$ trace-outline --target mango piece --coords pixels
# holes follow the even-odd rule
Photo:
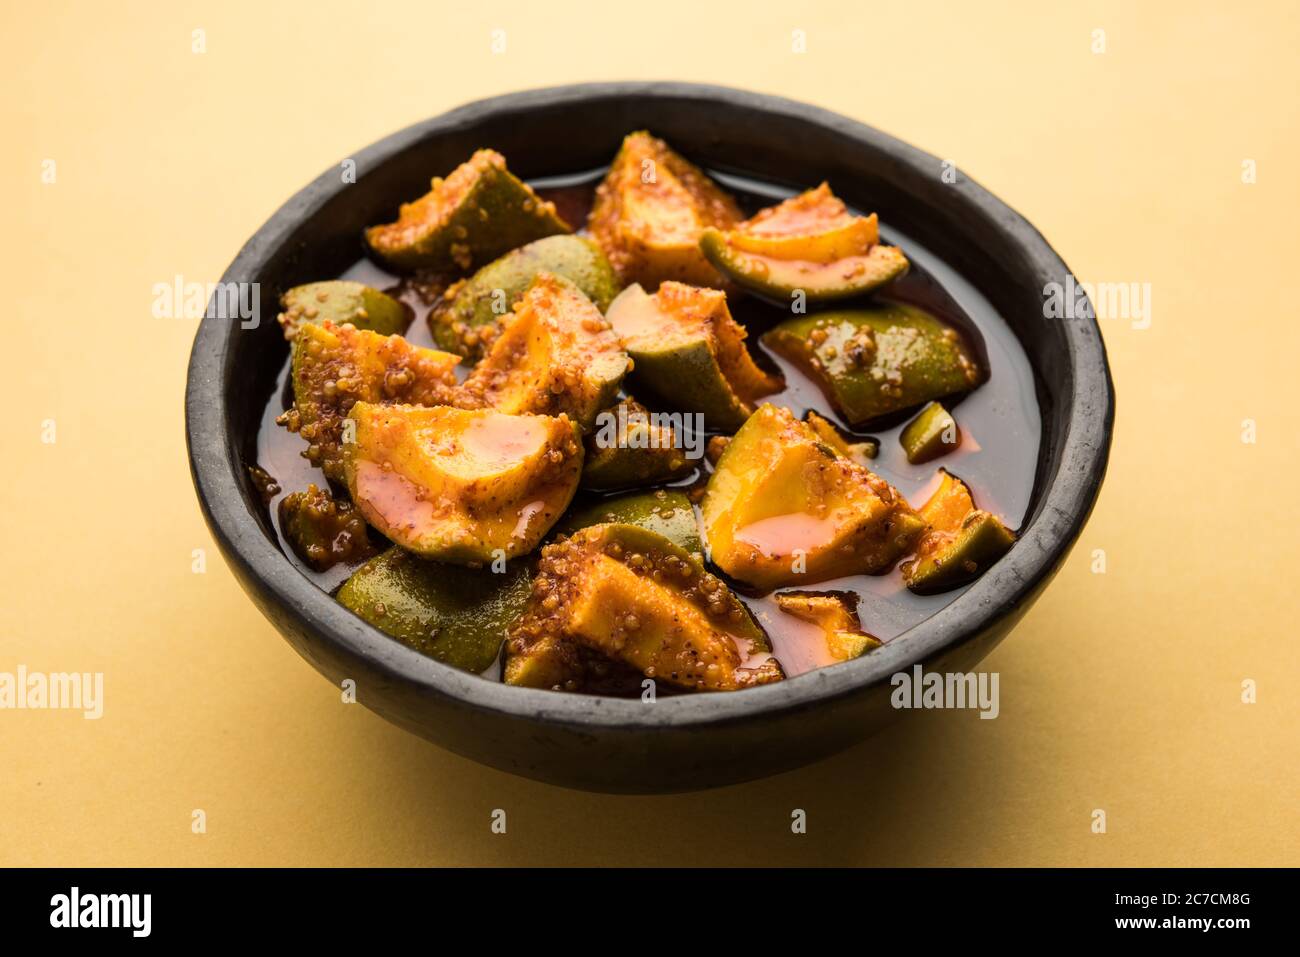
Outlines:
[[[939,402],[930,402],[921,411],[900,433],[900,442],[910,463],[920,464],[941,456],[959,447],[962,441],[961,432],[954,418]]]
[[[864,466],[869,466],[869,462],[878,455],[879,443],[872,438],[859,441],[849,441],[830,421],[810,410],[805,417],[806,423],[811,427],[818,437],[838,453]]]
[[[651,393],[666,407],[702,413],[708,428],[732,433],[751,415],[756,399],[781,389],[782,380],[757,366],[744,344],[747,332],[730,316],[724,292],[671,282],[664,282],[652,297],[638,284],[631,285],[614,300],[606,315],[634,361],[633,388]]]
[[[976,357],[959,332],[928,313],[909,305],[887,304],[875,308],[822,312],[786,320],[762,336],[764,344],[798,365],[816,381],[846,422],[855,428],[874,419],[934,399],[973,389],[987,378]]]
[[[583,647],[642,672],[644,676],[689,690],[729,691],[783,679],[783,674],[763,633],[734,594],[685,550],[652,531],[628,524],[602,524],[583,529],[564,541],[544,547],[528,608],[512,630],[507,645],[506,682],[544,687],[582,688],[583,664],[573,647]]]
[[[598,412],[613,402],[630,363],[620,341],[593,303],[568,279],[540,272],[525,291],[504,331],[493,341],[491,349],[462,385],[456,404],[469,408],[490,408],[509,414],[567,415],[585,431],[591,427]]]
[[[434,177],[429,194],[401,206],[396,222],[367,228],[365,236],[371,248],[382,260],[402,270],[468,271],[475,266],[485,264],[514,248],[544,237],[572,230],[558,215],[553,204],[538,197],[532,189],[507,170],[505,159],[495,151],[480,150],[445,178]]]
[[[910,265],[898,248],[880,245],[877,215],[863,217],[852,215],[824,181],[820,186],[764,210],[730,230],[707,228],[701,232],[700,250],[719,272],[747,290],[787,303],[800,290],[808,302],[822,302],[863,294],[904,275]]]
[[[707,227],[730,228],[743,218],[737,203],[700,170],[671,149],[667,144],[643,131],[627,135],[603,182],[598,187],[588,226],[624,284],[636,282],[652,290],[665,280],[717,286],[720,277],[699,249],[700,233]]]
[[[966,483],[941,468],[942,479],[939,487],[918,513],[928,526],[917,543],[914,557],[902,565],[902,573],[909,589],[919,594],[931,594],[948,590],[972,581],[1006,553],[1015,542],[1016,537],[997,516],[976,507]]]
[[[304,323],[320,323],[329,321],[338,326],[349,323],[360,329],[369,330],[382,335],[394,335],[405,333],[413,314],[402,302],[360,282],[334,280],[298,285],[281,296],[281,312],[276,316],[286,338],[291,341],[296,337],[298,326]]]
[[[832,593],[786,592],[774,596],[781,611],[821,629],[827,657],[834,661],[847,661],[883,645],[880,640],[863,631],[855,611],[851,610],[842,596]]]
[[[801,293],[808,303],[824,303],[865,294],[903,276],[910,265],[898,247],[875,245],[863,254],[827,263],[783,259],[740,251],[728,242],[725,235],[715,230],[705,230],[701,237],[701,250],[722,275],[744,289],[757,295],[787,304]]]
[[[716,466],[727,446],[731,440],[730,436],[715,435],[709,438],[706,448],[706,457],[712,466]]]
[[[530,594],[530,576],[524,563],[509,564],[501,574],[420,559],[394,546],[357,569],[338,591],[337,600],[370,624],[423,655],[464,670],[480,674],[495,663],[509,628],[526,607]]]
[[[279,504],[280,529],[297,555],[315,571],[322,572],[339,563],[354,563],[370,558],[377,551],[369,541],[367,523],[351,502],[334,498],[329,490],[310,483],[306,491],[288,494]]]
[[[682,439],[671,426],[629,397],[598,415],[594,430],[586,438],[586,453],[581,484],[584,489],[609,490],[658,484],[680,478],[690,473],[696,467],[687,456]]]
[[[611,523],[636,525],[653,531],[693,554],[702,553],[702,544],[695,510],[686,493],[675,490],[660,489],[650,492],[636,492],[598,499],[572,507],[555,527],[556,534],[572,534],[591,525]]]
[[[564,511],[575,493],[584,453],[576,429],[566,416],[508,415],[489,410],[470,411],[451,407],[385,406],[359,401],[349,413],[356,439],[344,447],[345,476],[352,498],[368,521],[396,544],[420,556],[458,564],[474,564],[521,555],[531,551]]]
[[[511,251],[446,290],[440,303],[429,315],[430,329],[439,348],[462,355],[473,361],[479,359],[499,333],[502,323],[539,273],[546,272],[570,280],[603,312],[621,288],[614,271],[597,244],[590,239],[569,235],[557,235],[538,240]]]
[[[317,324],[299,325],[290,368],[294,400],[293,408],[281,415],[277,422],[309,443],[303,455],[332,480],[343,480],[342,441],[343,420],[357,401],[437,405],[453,399],[457,356],[411,345],[399,336],[387,336],[349,326],[337,326],[327,320]]]
[[[886,570],[897,558],[909,550],[924,528],[924,522],[890,484],[825,443],[809,425],[796,419],[787,409],[764,403],[726,446],[707,486],[701,509],[710,559],[734,579],[762,588],[818,581],[853,574],[872,574]]]

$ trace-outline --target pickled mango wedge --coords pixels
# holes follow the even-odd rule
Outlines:
[[[941,456],[959,447],[962,440],[961,430],[952,415],[939,402],[930,402],[921,411],[900,433],[900,442],[910,463],[920,464]]]
[[[509,415],[489,410],[470,411],[451,407],[387,406],[358,401],[349,414],[354,440],[344,446],[345,477],[350,494],[367,521],[399,546],[423,557],[469,566],[530,552],[565,510],[575,493],[584,455],[578,432],[567,416]]]
[[[762,588],[815,582],[852,574],[870,574],[884,571],[911,548],[926,524],[891,485],[824,442],[809,425],[798,420],[786,409],[765,403],[754,413],[724,449],[701,502],[703,522],[711,560],[734,579]]]
[[[281,296],[281,312],[276,316],[286,338],[291,341],[296,337],[298,326],[304,323],[320,323],[328,321],[337,326],[349,323],[359,329],[368,330],[384,335],[395,335],[405,332],[410,322],[411,314],[403,303],[378,290],[354,281],[333,280],[306,284],[291,288]]]
[[[572,230],[559,216],[553,204],[538,197],[532,189],[508,171],[504,157],[493,150],[480,150],[445,178],[434,177],[429,194],[401,206],[396,222],[367,228],[365,236],[372,250],[384,261],[402,270],[423,269],[466,272],[530,241]]]
[[[566,414],[585,431],[591,427],[598,412],[613,402],[630,363],[624,347],[594,304],[569,280],[547,273],[539,273],[528,286],[503,332],[493,342],[490,350],[462,385],[456,404],[469,408],[490,408],[509,414]]]
[[[695,464],[689,459],[683,446],[683,439],[670,424],[665,424],[642,405],[629,397],[598,415],[593,431],[586,438],[586,455],[581,482],[582,488],[594,490],[612,490],[657,484],[683,477],[693,471]]]
[[[870,461],[878,456],[879,444],[874,439],[854,440],[847,439],[831,422],[810,410],[805,417],[806,423],[811,427],[818,437],[837,452],[861,465],[869,467]]]
[[[603,312],[621,288],[615,273],[598,245],[590,239],[569,235],[556,235],[535,241],[511,251],[445,291],[442,301],[429,315],[430,329],[439,348],[459,354],[473,361],[481,357],[498,333],[503,322],[538,274],[544,272],[570,280]]]
[[[367,524],[353,504],[345,499],[336,499],[328,489],[310,483],[306,490],[291,493],[280,500],[278,511],[281,532],[297,555],[315,571],[324,572],[337,563],[355,563],[374,556],[376,550],[369,541]]]
[[[762,336],[763,344],[795,363],[816,381],[848,425],[858,427],[880,417],[926,402],[973,389],[987,378],[972,348],[958,331],[920,308],[899,304],[887,304],[874,308],[814,313],[784,321]]]
[[[736,202],[702,172],[660,140],[643,131],[627,135],[603,182],[598,187],[588,226],[624,284],[636,282],[653,291],[662,281],[673,280],[704,285],[719,285],[720,277],[698,247],[702,231],[710,226],[728,230],[744,218]]]
[[[976,507],[967,485],[953,474],[941,469],[942,483],[918,513],[928,526],[917,543],[914,557],[903,564],[902,571],[908,588],[919,594],[930,594],[949,590],[974,580],[1007,552],[1015,542],[1015,536],[997,516]]]
[[[784,592],[776,595],[775,599],[781,611],[820,629],[821,650],[829,663],[849,660],[881,646],[882,642],[862,630],[857,614],[849,606],[841,595],[830,593]]]
[[[639,284],[630,285],[610,306],[606,316],[634,360],[633,390],[653,394],[663,407],[702,414],[708,428],[730,433],[741,426],[752,412],[757,399],[781,389],[783,381],[758,367],[743,343],[747,332],[730,316],[724,292],[671,282],[664,282],[654,295],[648,295]]]
[[[523,562],[509,564],[501,574],[421,559],[394,546],[358,568],[338,591],[337,600],[373,626],[420,653],[463,670],[480,674],[494,664],[511,625],[522,613],[531,595],[530,576]]]
[[[786,303],[798,292],[802,292],[808,302],[823,302],[864,294],[904,275],[910,265],[900,249],[880,244],[877,215],[864,217],[852,215],[824,181],[820,186],[764,210],[730,230],[707,228],[701,232],[700,251],[721,274],[747,290]]]
[[[333,480],[343,481],[342,444],[343,421],[355,402],[439,405],[454,398],[456,355],[413,346],[400,336],[386,336],[349,325],[337,326],[329,320],[298,326],[291,364],[294,407],[279,417],[278,423],[301,436],[309,444],[303,455]]]
[[[658,533],[693,555],[702,553],[702,544],[695,510],[687,495],[683,491],[660,489],[655,491],[633,492],[574,504],[555,527],[554,534],[571,534],[593,525],[612,523],[636,525]]]
[[[512,630],[507,645],[506,682],[535,687],[583,688],[585,666],[580,650],[591,651],[672,686],[699,691],[729,691],[783,679],[783,674],[764,635],[741,602],[688,552],[651,530],[627,524],[604,524],[585,528],[564,541],[544,547],[528,608]]]

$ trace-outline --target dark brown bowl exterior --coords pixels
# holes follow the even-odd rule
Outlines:
[[[759,778],[813,762],[865,738],[892,718],[889,676],[918,662],[941,671],[969,671],[1009,632],[1055,573],[1087,519],[1102,482],[1109,451],[1115,400],[1104,348],[1094,318],[1044,319],[1045,286],[1064,282],[1070,271],[1031,224],[969,179],[945,184],[940,160],[853,120],[790,100],[713,86],[673,83],[599,83],[530,91],[476,102],[389,136],[356,155],[356,183],[345,183],[335,167],[293,197],[246,243],[222,281],[260,284],[261,324],[246,331],[234,320],[203,319],[192,349],[186,397],[187,436],[193,479],[208,525],[241,585],[296,650],[334,683],[353,678],[360,702],[389,720],[460,755],[530,778],[586,790],[638,793],[692,790]],[[1019,337],[1037,377],[1044,428],[1033,501],[1016,547],[971,588],[935,615],[869,656],[772,685],[741,692],[668,697],[652,703],[511,687],[483,680],[423,657],[370,627],[302,576],[280,551],[244,465],[253,462],[259,418],[287,349],[273,320],[279,292],[293,285],[336,275],[359,257],[362,227],[391,218],[399,203],[424,191],[432,174],[447,172],[481,146],[506,154],[514,172],[529,178],[599,167],[609,161],[625,132],[648,128],[703,165],[793,185],[830,181],[847,202],[877,211],[955,267],[990,299]]]

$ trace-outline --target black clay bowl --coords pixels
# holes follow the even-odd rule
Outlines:
[[[245,330],[238,321],[204,318],[192,349],[186,399],[187,433],[193,479],[210,528],[242,586],[296,650],[334,683],[355,679],[359,701],[387,719],[463,756],[527,777],[576,788],[620,792],[665,792],[711,787],[777,773],[817,760],[861,740],[891,719],[889,676],[922,661],[929,670],[968,671],[1013,627],[1052,577],[1087,519],[1105,472],[1112,426],[1113,394],[1104,348],[1093,318],[1044,319],[1044,286],[1065,281],[1069,269],[1026,220],[967,178],[946,184],[939,159],[839,115],[783,99],[717,87],[670,83],[614,83],[569,86],[504,96],[474,103],[389,136],[356,155],[356,183],[345,183],[337,166],[294,196],[247,242],[222,279],[227,283],[258,283],[261,317],[275,316],[277,295],[292,285],[336,275],[358,258],[360,232],[426,189],[430,174],[447,172],[481,145],[499,149],[518,175],[541,178],[607,164],[625,133],[647,127],[706,167],[794,185],[830,180],[839,194],[897,224],[972,281],[1010,323],[1036,374],[1043,429],[1033,500],[1016,547],[974,585],[936,614],[869,656],[775,684],[740,692],[674,696],[647,703],[504,686],[429,660],[373,629],[303,577],[280,551],[248,475],[261,412],[287,351],[273,320]]]

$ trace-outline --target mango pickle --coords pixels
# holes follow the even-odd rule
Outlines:
[[[1007,552],[1015,542],[1016,537],[997,516],[976,507],[965,483],[951,473],[941,469],[942,480],[939,487],[918,513],[928,526],[917,543],[914,557],[903,564],[902,571],[907,587],[918,594],[932,594],[958,587],[975,579]]]
[[[287,290],[281,297],[281,312],[276,316],[286,338],[291,341],[296,337],[298,326],[304,323],[322,323],[328,321],[337,326],[349,323],[360,329],[372,331],[381,335],[397,335],[405,332],[410,323],[411,313],[403,303],[380,291],[355,281],[334,280],[300,285]]]
[[[350,501],[335,498],[328,489],[310,483],[305,491],[291,493],[282,499],[278,508],[281,532],[296,554],[315,571],[322,572],[339,563],[354,563],[372,557],[376,550],[369,540],[366,522]]]
[[[406,272],[418,269],[467,272],[533,240],[573,230],[559,217],[553,204],[538,197],[531,188],[508,171],[504,157],[492,150],[480,150],[445,178],[434,177],[429,194],[401,206],[397,221],[368,228],[365,235],[371,249],[385,262]]]
[[[767,638],[735,595],[685,550],[651,530],[628,524],[603,524],[585,528],[563,541],[544,546],[528,607],[512,629],[507,644],[505,680],[512,684],[577,690],[584,686],[585,663],[578,650],[584,648],[640,672],[645,677],[691,691],[729,691],[780,680],[785,676],[771,652]]]
[[[525,291],[508,323],[459,390],[455,403],[465,408],[490,408],[509,414],[567,415],[585,431],[591,428],[599,411],[613,402],[630,362],[618,337],[592,302],[569,280],[547,273],[538,273]]]
[[[570,280],[603,313],[621,288],[615,273],[598,245],[590,239],[569,235],[557,235],[534,241],[511,251],[482,268],[471,277],[459,281],[446,290],[440,303],[430,312],[428,320],[434,340],[440,349],[458,354],[474,362],[485,353],[506,319],[539,273],[548,273]]]
[[[736,202],[695,166],[646,131],[627,135],[603,182],[598,186],[588,225],[624,284],[636,282],[651,290],[667,280],[717,286],[721,279],[699,248],[701,232],[707,227],[729,228],[744,218]]]
[[[692,554],[702,553],[702,544],[695,510],[688,496],[682,491],[661,489],[651,492],[633,492],[575,505],[554,528],[554,534],[573,534],[589,526],[610,523],[635,525],[655,532]]]
[[[910,264],[899,249],[880,244],[877,215],[853,216],[824,181],[820,186],[770,207],[731,229],[707,228],[701,232],[700,247],[705,257],[724,276],[750,292],[788,304],[795,295],[801,292],[808,302],[816,303],[862,295],[906,274]]]
[[[600,491],[621,489],[658,484],[680,478],[691,473],[695,466],[687,456],[675,431],[670,425],[657,424],[645,407],[629,397],[603,412],[595,429],[585,438],[586,454],[581,481],[581,488]]]
[[[309,445],[302,454],[331,480],[343,481],[342,431],[344,419],[357,401],[438,405],[454,398],[456,355],[412,346],[399,336],[387,336],[348,325],[338,326],[327,320],[317,324],[300,325],[294,342],[290,374],[294,399],[293,407],[278,418],[277,423],[300,435]]]
[[[880,640],[862,630],[857,614],[846,603],[843,597],[829,593],[783,592],[775,596],[778,607],[784,612],[821,629],[827,656],[834,661],[847,661],[883,645]]]
[[[925,524],[893,486],[825,443],[809,425],[794,418],[790,410],[764,403],[728,443],[707,486],[701,509],[710,559],[732,578],[763,589],[804,582],[809,583],[852,574],[872,574],[884,571],[913,546]]]
[[[423,655],[472,673],[482,673],[495,663],[509,628],[528,604],[531,578],[524,562],[508,564],[504,572],[496,573],[421,559],[393,546],[357,569],[341,587],[336,600],[370,624]]]
[[[632,284],[616,298],[606,316],[633,359],[632,388],[650,393],[668,408],[701,413],[708,428],[734,433],[752,413],[756,399],[781,389],[782,380],[757,366],[743,342],[748,333],[730,316],[724,292],[664,281],[655,294],[649,296],[639,284]]]
[[[810,426],[820,439],[841,455],[866,467],[877,456],[879,451],[879,443],[873,439],[866,439],[858,441],[850,441],[830,422],[815,412],[810,411],[805,417],[805,422]]]
[[[476,565],[530,553],[565,510],[576,491],[583,453],[578,431],[566,416],[509,415],[489,410],[470,411],[451,407],[386,406],[358,401],[348,414],[355,440],[344,445],[345,476],[349,492],[368,522],[398,545],[418,555],[450,563]]]
[[[882,241],[880,218],[852,210],[825,181],[777,202],[762,184],[710,174],[643,129],[624,136],[606,173],[552,176],[534,188],[514,175],[498,152],[461,143],[463,162],[385,222],[363,230],[366,258],[345,273],[372,282],[333,278],[280,289],[278,323],[290,345],[288,411],[280,389],[263,412],[302,440],[302,455],[322,473],[314,480],[285,458],[298,443],[275,428],[257,435],[258,462],[244,462],[248,500],[276,510],[275,532],[296,568],[370,625],[428,659],[515,686],[624,697],[744,690],[874,653],[883,643],[872,631],[899,639],[949,599],[917,599],[963,588],[1003,557],[1018,538],[957,476],[939,467],[926,504],[915,508],[892,484],[961,458],[1008,502],[1032,501],[1039,421],[1030,368],[989,301],[957,291],[918,243],[906,253]],[[1000,371],[991,393],[953,409],[990,376],[988,356]],[[736,163],[732,150],[697,139],[703,154]],[[432,336],[433,348],[415,346],[407,336]],[[289,480],[284,494],[262,466]]]
[[[928,401],[971,390],[983,382],[987,375],[959,332],[923,310],[908,305],[888,304],[868,309],[820,312],[784,321],[762,336],[763,343],[799,366],[815,380],[844,420],[854,429],[878,418]]]
[[[921,464],[948,453],[959,447],[962,440],[961,431],[952,415],[940,403],[932,401],[925,406],[912,421],[907,424],[900,434],[900,442],[910,463]]]

